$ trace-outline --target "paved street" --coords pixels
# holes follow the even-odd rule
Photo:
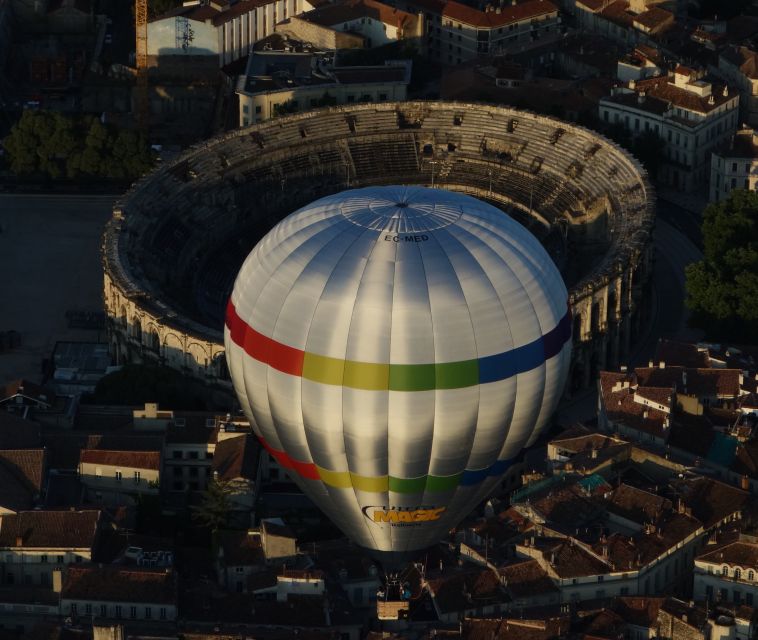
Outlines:
[[[65,313],[69,309],[102,311],[102,269],[100,257],[101,236],[105,224],[110,217],[113,196],[4,195],[0,196],[0,281],[0,330],[15,329],[21,333],[21,346],[0,355],[0,383],[18,376],[35,381],[41,380],[41,361],[49,356],[57,340],[91,341],[99,338],[96,331],[67,328]]]

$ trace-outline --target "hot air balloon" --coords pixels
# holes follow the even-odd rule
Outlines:
[[[535,439],[554,411],[564,388],[571,352],[571,319],[564,282],[550,257],[531,232],[493,206],[461,194],[423,187],[393,186],[349,190],[317,200],[282,220],[257,244],[240,269],[227,308],[225,338],[227,359],[236,394],[260,441],[300,487],[352,540],[386,561],[420,550],[437,542],[495,488],[515,456]]]

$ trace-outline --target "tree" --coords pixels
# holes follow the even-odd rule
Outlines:
[[[136,178],[151,169],[153,158],[145,137],[130,130],[121,130],[103,123],[96,117],[67,117],[59,113],[25,110],[3,143],[8,153],[11,170],[18,176],[44,176],[52,178],[94,176],[126,180]]]
[[[702,228],[704,248],[704,259],[689,266],[686,271],[687,304],[693,313],[693,322],[705,330],[710,338],[752,343],[758,342],[758,306],[754,304],[758,296],[758,193],[734,189],[725,201],[709,205],[705,210]]]
[[[213,480],[208,486],[205,492],[203,492],[200,504],[191,507],[192,515],[192,519],[202,525],[207,527],[213,531],[215,531],[226,525],[228,521],[229,513],[231,510],[231,496],[233,492],[232,486],[229,482]]]
[[[120,370],[103,377],[96,386],[93,402],[103,404],[142,405],[146,402],[156,402],[168,408],[189,410],[204,409],[204,404],[189,390],[186,378],[175,370],[168,367],[149,364],[132,364],[123,366]]]

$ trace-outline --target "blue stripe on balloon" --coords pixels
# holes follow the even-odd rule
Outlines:
[[[480,483],[489,477],[503,475],[512,464],[512,460],[498,460],[487,468],[476,470],[465,470],[462,475],[460,482],[460,486],[472,486]]]
[[[521,373],[535,369],[548,359],[558,354],[571,336],[571,313],[569,309],[554,328],[544,335],[530,343],[503,353],[483,357],[479,359],[479,383],[483,384],[500,381]]]

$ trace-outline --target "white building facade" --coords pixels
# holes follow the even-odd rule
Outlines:
[[[185,6],[169,15],[150,22],[148,26],[148,54],[152,61],[163,56],[190,56],[213,57],[220,68],[246,56],[255,42],[273,33],[274,27],[278,22],[312,9],[312,5],[306,0],[274,0],[263,2],[252,0],[241,0],[233,5],[218,0],[205,4],[185,2]]]
[[[630,81],[627,86],[615,88],[611,95],[599,101],[599,117],[606,126],[621,125],[635,138],[653,132],[662,142],[662,156],[658,179],[664,184],[677,189],[695,191],[708,182],[710,174],[711,151],[730,139],[737,131],[739,111],[739,93],[724,85],[717,85],[702,78],[704,74],[679,66],[669,77],[654,78],[636,82]]]
[[[758,133],[752,129],[742,129],[727,143],[712,153],[709,200],[714,203],[725,199],[735,189],[758,191]]]

